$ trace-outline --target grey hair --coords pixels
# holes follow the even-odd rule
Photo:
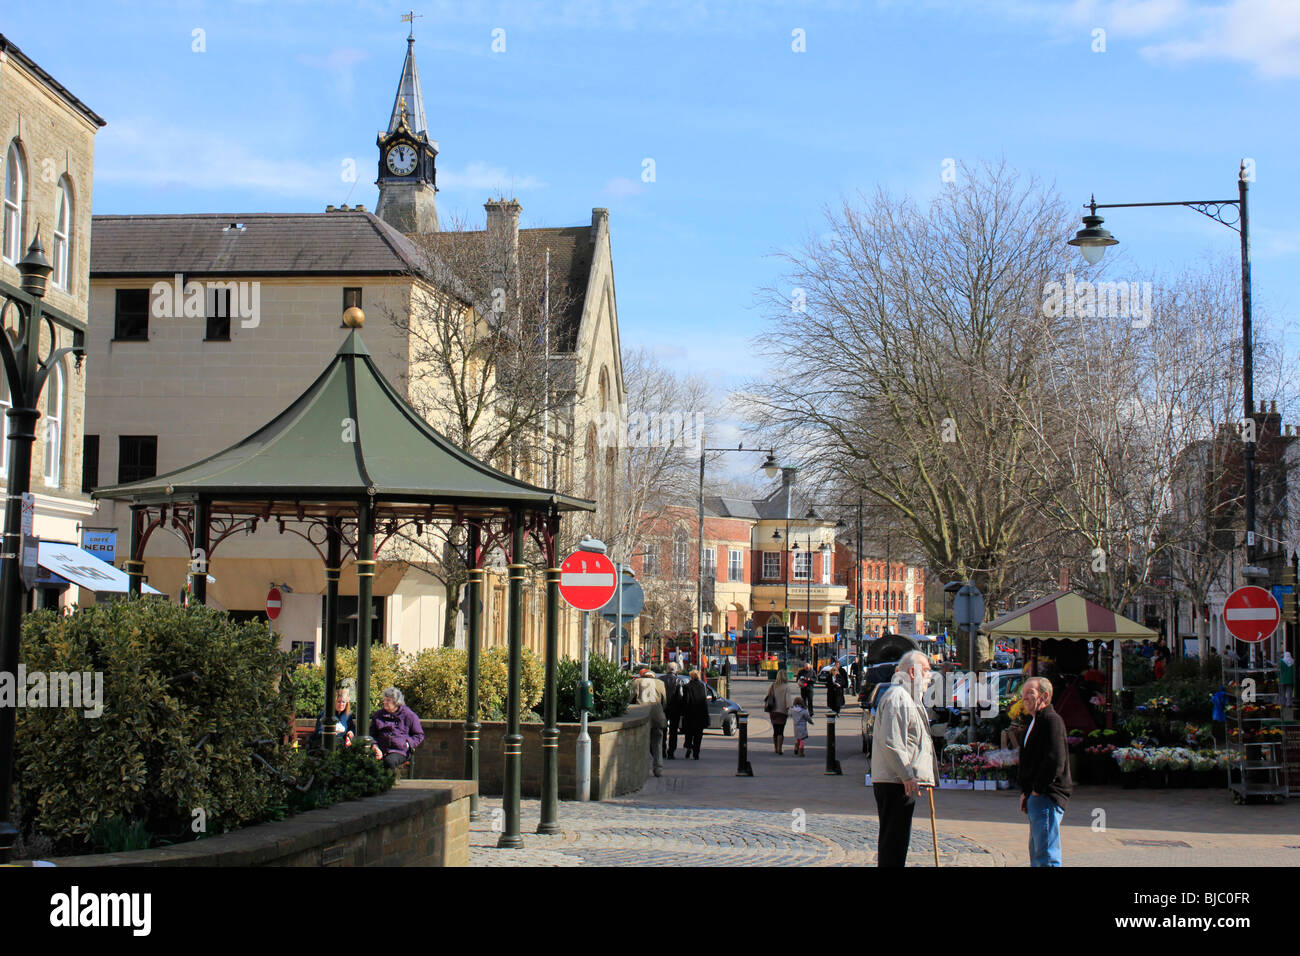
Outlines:
[[[906,673],[912,666],[924,663],[929,663],[929,658],[923,651],[917,650],[913,650],[904,654],[897,663],[895,673],[899,675]]]
[[[387,687],[382,692],[383,698],[392,699],[397,706],[403,706],[405,702],[403,693],[397,687]]]
[[[1023,684],[1021,692],[1023,697],[1023,692],[1032,686],[1036,687],[1048,703],[1052,702],[1053,688],[1050,680],[1045,677],[1037,676],[1028,678]]]
[[[672,673],[677,673],[679,669],[679,664],[675,661],[670,661],[667,666],[668,671]]]

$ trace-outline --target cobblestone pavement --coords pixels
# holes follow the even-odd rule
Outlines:
[[[496,847],[503,819],[500,797],[483,799],[479,819],[471,823],[471,865],[498,866],[680,866],[685,859],[709,866],[793,866],[874,865],[878,828],[875,819],[857,816],[708,807],[632,805],[625,803],[563,803],[560,815],[563,833],[545,837],[534,833],[541,809],[538,801],[524,801],[521,808],[524,849],[503,850]],[[966,838],[939,836],[940,862],[945,865],[994,865],[994,856]],[[933,866],[933,846],[928,827],[914,827],[911,855],[914,864]]]
[[[523,850],[497,850],[492,813],[501,806],[500,798],[484,798],[482,817],[471,825],[471,861],[473,865],[541,866],[681,864],[684,855],[702,865],[872,865],[878,830],[874,798],[862,779],[869,763],[861,751],[858,709],[850,707],[837,723],[841,776],[825,775],[826,721],[820,691],[806,759],[794,758],[792,741],[787,738],[784,755],[775,754],[761,702],[767,681],[734,680],[730,697],[748,709],[751,777],[735,777],[738,737],[725,737],[716,729],[705,733],[701,760],[665,760],[663,777],[648,777],[641,790],[605,802],[560,804],[561,835],[536,836],[539,803],[525,800],[522,807]],[[1235,806],[1225,790],[1126,791],[1112,787],[1077,787],[1061,826],[1065,865],[1128,867],[1300,866],[1300,799],[1281,805]],[[1028,831],[1015,792],[936,791],[935,795],[941,866],[1026,866]],[[909,865],[933,866],[933,853],[926,800],[917,803]],[[795,830],[796,811],[803,813],[804,830]]]

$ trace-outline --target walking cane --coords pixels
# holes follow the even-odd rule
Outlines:
[[[937,843],[937,829],[933,793],[933,787],[926,787],[929,799],[930,818],[931,820],[935,863],[936,867],[940,867]]]

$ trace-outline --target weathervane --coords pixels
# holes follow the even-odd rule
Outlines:
[[[413,10],[402,16],[401,19],[404,22],[409,22],[411,25],[408,39],[414,39],[414,19],[419,18],[423,18],[423,15],[416,15]]]

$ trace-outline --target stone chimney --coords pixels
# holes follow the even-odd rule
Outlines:
[[[518,228],[521,207],[516,199],[507,200],[501,199],[487,201],[484,206],[487,217],[486,235],[487,243],[486,251],[494,276],[494,287],[504,289],[507,303],[512,303],[518,299],[518,251],[519,247]]]

